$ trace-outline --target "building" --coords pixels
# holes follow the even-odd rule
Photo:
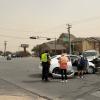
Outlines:
[[[41,53],[43,51],[49,51],[51,55],[60,54],[63,52],[64,54],[66,51],[66,47],[62,46],[64,45],[58,44],[56,43],[55,45],[55,41],[49,41],[51,42],[44,43],[40,45],[39,46],[39,52]]]
[[[91,49],[97,50],[100,54],[100,38],[94,37],[90,37],[88,38],[75,38],[75,39],[71,41],[72,47],[72,51],[76,53],[82,52],[86,50],[93,50]]]
[[[38,45],[32,49],[35,49],[32,51],[35,51],[36,55],[41,55],[39,54],[43,51],[48,51],[52,54],[50,55],[61,54],[62,52],[65,53],[69,53],[69,35],[66,33],[62,33],[58,39],[55,40],[57,41],[52,41],[48,42]],[[100,37],[94,37],[82,38],[78,38],[71,34],[70,35],[70,39],[71,43],[70,41],[71,46],[71,50],[72,54],[77,54],[81,53],[86,50],[90,50],[92,49],[97,50],[100,54]]]

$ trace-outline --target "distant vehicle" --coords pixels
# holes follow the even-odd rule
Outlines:
[[[12,58],[10,53],[7,57],[7,60],[11,60]]]
[[[83,56],[87,58],[88,61],[91,61],[99,56],[99,52],[95,50],[86,50],[88,51],[84,51],[82,54]]]
[[[51,58],[51,63],[49,71],[51,72],[49,73],[53,75],[51,76],[57,77],[61,77],[60,67],[58,61],[59,57],[61,57],[61,55],[56,55],[52,57]],[[79,56],[75,55],[67,55],[67,56],[69,60],[68,64],[67,75],[69,78],[73,77],[76,72],[78,72],[77,69],[77,65],[73,65],[73,63],[79,59]],[[88,61],[88,65],[86,71],[87,69],[87,73],[92,73],[90,74],[95,73],[95,65],[91,62]],[[39,68],[42,69],[41,62],[40,63]]]
[[[98,67],[100,70],[100,55],[96,58],[92,60],[94,61],[92,61],[95,65],[98,71]]]

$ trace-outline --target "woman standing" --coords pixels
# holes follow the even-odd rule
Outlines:
[[[61,71],[61,75],[62,81],[60,82],[64,82],[64,79],[66,83],[67,81],[67,69],[68,65],[67,67],[68,60],[67,56],[64,54],[63,53],[59,59],[59,62]],[[64,78],[64,76],[65,76],[65,77]]]

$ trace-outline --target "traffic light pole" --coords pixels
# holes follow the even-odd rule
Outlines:
[[[54,45],[55,50],[54,51],[56,55],[56,49],[57,39],[55,38],[44,37],[38,36],[33,36],[29,38],[31,39],[35,39],[44,38],[48,40],[54,39],[54,44],[55,46]]]

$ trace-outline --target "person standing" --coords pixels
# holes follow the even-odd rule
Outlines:
[[[83,76],[85,65],[85,61],[84,57],[80,57],[78,61],[78,76],[79,78],[83,78]]]
[[[61,77],[62,81],[60,82],[64,82],[64,79],[66,83],[67,81],[67,70],[68,64],[67,66],[68,60],[68,59],[66,55],[64,54],[63,53],[59,59],[59,61],[61,72]],[[64,78],[64,76],[65,76],[65,77]]]
[[[89,65],[88,61],[86,57],[84,57],[85,63],[84,69],[84,73],[88,72],[87,71],[87,68]]]
[[[50,58],[48,52],[43,52],[41,55],[41,59],[40,57],[42,64],[42,80],[49,81],[48,78],[49,72],[50,62]]]

